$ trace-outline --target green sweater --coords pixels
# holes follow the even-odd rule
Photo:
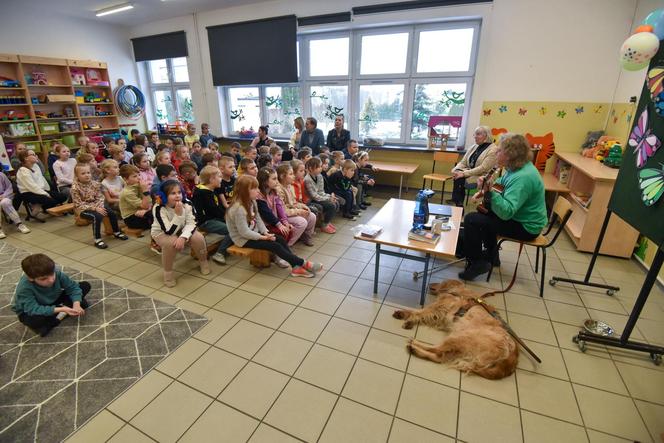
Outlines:
[[[54,304],[63,292],[69,296],[73,302],[82,301],[82,292],[78,283],[70,278],[60,270],[55,270],[56,277],[53,286],[49,287],[40,286],[33,282],[29,281],[25,274],[21,277],[16,288],[12,309],[18,314],[24,313],[28,315],[44,315],[42,316],[54,315]]]
[[[530,162],[515,171],[509,171],[495,182],[504,185],[503,193],[491,192],[491,210],[500,218],[504,220],[512,219],[521,223],[530,234],[539,234],[547,223],[547,216],[545,202],[545,194],[543,182],[539,171]]]

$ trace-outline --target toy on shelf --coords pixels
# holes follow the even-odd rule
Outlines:
[[[25,104],[26,100],[24,96],[0,96],[0,104]]]
[[[47,118],[64,118],[64,116],[62,113],[52,112],[47,114]]]
[[[85,77],[88,85],[93,86],[110,86],[110,82],[102,80],[101,74],[98,70],[94,69],[86,69],[86,73]]]
[[[168,133],[172,133],[187,134],[186,123],[177,121],[175,124],[167,124],[165,125],[167,134]]]
[[[83,129],[86,130],[97,130],[102,129],[101,125],[97,124],[98,123],[94,123],[92,124],[83,124]]]
[[[24,112],[17,111],[13,110],[8,110],[0,115],[0,120],[4,121],[17,120],[23,120],[28,119],[28,115]]]
[[[20,87],[20,83],[16,80],[12,79],[2,76],[0,76],[0,87],[11,88],[18,88]]]
[[[33,71],[31,77],[31,84],[36,85],[47,85],[47,77],[45,72],[39,71]]]
[[[95,110],[94,115],[97,116],[109,116],[113,115],[113,112],[111,111],[104,111],[102,106],[95,106]]]
[[[35,117],[38,119],[44,119],[48,118],[45,112],[41,111],[35,111]]]
[[[589,158],[594,158],[601,162],[608,154],[609,147],[611,146],[607,146],[607,143],[614,142],[610,144],[618,142],[616,138],[612,136],[603,135],[597,139],[596,143],[591,148],[587,148],[582,151],[582,156]]]
[[[63,121],[59,121],[59,128],[60,132],[75,132],[80,130],[80,128],[78,120],[61,120]]]
[[[604,164],[612,168],[620,168],[621,165],[623,152],[620,144],[616,142],[609,149],[608,156],[604,160]]]
[[[79,90],[75,90],[75,102],[79,104],[81,104],[85,103],[85,98],[84,100],[85,95],[83,91]]]
[[[70,107],[64,107],[63,111],[64,111],[65,116],[68,118],[75,118],[75,115],[73,109]]]
[[[83,71],[84,70],[78,69],[72,68],[71,70],[70,68],[71,78],[72,84],[77,85],[86,85],[86,77]]]
[[[89,91],[84,97],[84,102],[87,103],[106,103],[110,102],[110,100],[105,92],[103,92],[100,94],[96,92],[92,91]]]

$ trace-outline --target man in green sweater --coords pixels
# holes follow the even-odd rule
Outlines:
[[[20,279],[16,289],[12,305],[13,311],[18,315],[19,321],[41,336],[45,336],[68,315],[75,316],[84,315],[87,304],[84,299],[85,295],[90,291],[91,285],[87,282],[75,282],[60,270],[56,270],[54,261],[44,254],[34,254],[25,258],[21,263],[24,274]]]
[[[495,182],[503,186],[502,192],[490,191],[490,211],[486,215],[478,212],[466,215],[464,219],[464,250],[467,261],[466,269],[458,275],[461,279],[471,280],[489,271],[492,265],[499,265],[499,259],[492,263],[494,257],[498,257],[496,249],[497,235],[527,241],[536,238],[547,223],[544,187],[541,176],[530,160],[530,147],[527,141],[521,134],[504,134],[497,152],[497,162],[499,167],[505,167],[506,173]],[[483,184],[481,178],[477,183],[481,190]]]

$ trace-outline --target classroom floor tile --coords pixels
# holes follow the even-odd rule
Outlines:
[[[645,273],[636,261],[600,256],[592,279],[622,286],[613,298],[600,291],[572,284],[546,285],[543,298],[539,297],[539,275],[534,274],[534,249],[521,255],[517,282],[510,292],[487,299],[543,362],[539,365],[521,349],[516,373],[501,380],[489,380],[408,354],[406,345],[411,338],[439,345],[448,334],[421,325],[407,331],[391,313],[403,306],[418,308],[421,280],[413,281],[412,273],[421,269],[422,264],[390,256],[380,256],[378,295],[373,293],[375,244],[354,240],[349,228],[373,215],[389,196],[377,190],[361,221],[337,223],[338,235],[315,234],[313,248],[296,246],[295,251],[325,266],[315,279],[290,278],[288,271],[273,266],[258,271],[242,258],[230,257],[226,266],[212,265],[212,274],[201,276],[193,259],[180,255],[175,266],[178,285],[174,288],[164,287],[159,258],[148,249],[148,238],[112,241],[103,253],[91,246],[89,229],[74,227],[70,220],[50,219],[44,224],[29,223],[33,233],[22,236],[7,228],[8,238],[2,241],[28,251],[51,251],[58,261],[105,281],[107,290],[121,291],[126,287],[157,302],[176,306],[209,319],[207,324],[106,407],[70,437],[70,441],[219,441],[282,442],[312,441],[441,442],[507,441],[512,442],[659,442],[664,431],[664,367],[653,365],[647,355],[589,344],[585,354],[571,340],[587,317],[600,319],[622,331]],[[547,257],[547,276],[583,277],[591,255],[578,252],[564,233]],[[657,344],[664,340],[664,291],[654,288],[633,335]],[[490,282],[478,281],[467,286],[478,292],[501,288],[511,279],[518,247],[507,243]],[[0,351],[4,362],[11,358],[1,343],[12,334],[6,323],[14,314],[0,309]],[[63,328],[43,345],[57,351],[70,332]],[[434,273],[432,282],[457,277],[461,264]],[[131,352],[120,340],[107,348],[112,353]],[[25,360],[41,355],[24,346]],[[0,426],[12,417],[1,413]],[[92,314],[86,321],[98,321]]]

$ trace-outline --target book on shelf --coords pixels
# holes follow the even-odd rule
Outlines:
[[[379,234],[382,232],[383,228],[382,226],[373,224],[365,224],[367,225],[362,225],[360,231],[360,235],[363,237],[370,238],[374,238]]]
[[[421,229],[417,230],[409,230],[408,239],[423,242],[431,244],[436,244],[439,240],[441,236],[430,231]]]

